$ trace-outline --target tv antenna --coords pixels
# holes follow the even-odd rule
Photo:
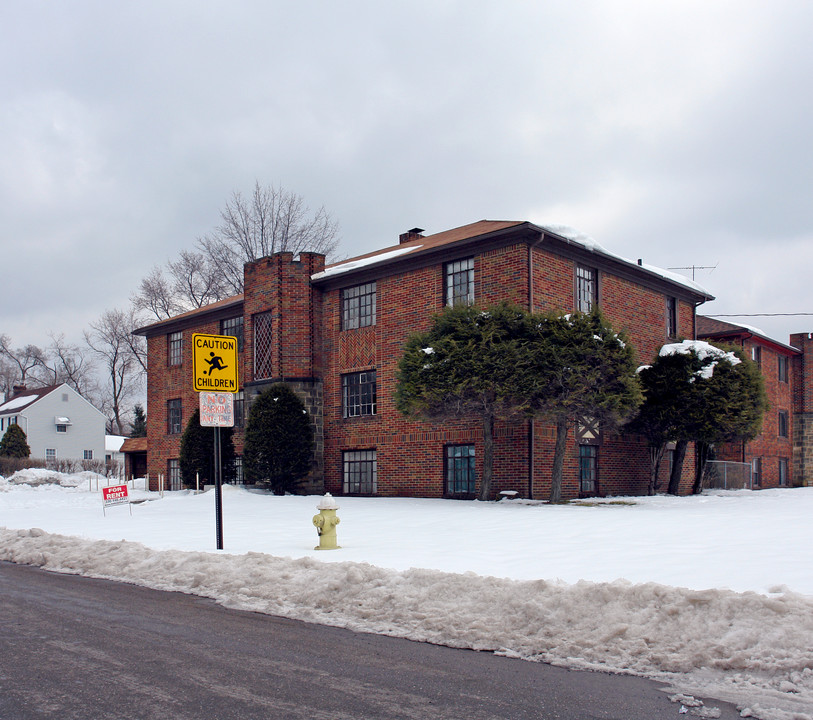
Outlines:
[[[717,267],[719,263],[718,263],[713,266],[696,266],[696,265],[680,267],[670,267],[666,269],[673,270],[692,270],[692,280],[695,281],[695,271],[708,269],[712,272]]]

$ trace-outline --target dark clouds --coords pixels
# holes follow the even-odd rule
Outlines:
[[[813,111],[808,85],[813,54],[806,33],[813,21],[813,6],[805,2],[484,2],[256,2],[9,2],[0,7],[0,210],[5,266],[0,329],[18,341],[44,343],[48,330],[74,337],[107,307],[122,306],[148,269],[185,249],[217,222],[219,209],[234,189],[250,190],[256,178],[301,193],[313,207],[324,205],[342,225],[344,254],[353,255],[394,242],[401,231],[417,225],[434,232],[483,218],[566,223],[592,235],[611,251],[662,266],[718,265],[696,275],[718,299],[708,312],[813,312],[806,274],[813,260],[812,154],[808,137]],[[788,320],[751,319],[782,340],[789,330],[813,329],[813,317]]]

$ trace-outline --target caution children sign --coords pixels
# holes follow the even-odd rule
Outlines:
[[[234,393],[238,393],[238,375],[237,368],[238,362],[237,339],[231,336],[210,335],[197,333],[192,335],[193,349],[193,364],[194,390],[200,392],[216,391]]]

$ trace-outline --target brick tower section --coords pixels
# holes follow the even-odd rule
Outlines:
[[[792,358],[793,404],[793,476],[796,484],[813,487],[813,333],[799,333],[790,335],[790,344],[801,351],[801,355]]]
[[[325,259],[323,254],[302,252],[295,260],[293,253],[283,252],[244,265],[245,378],[244,389],[248,406],[264,389],[275,383],[284,382],[294,390],[303,402],[311,418],[314,432],[314,457],[310,474],[302,489],[308,493],[322,493],[324,486],[324,425],[322,376],[323,366],[321,329],[322,325],[322,307],[321,294],[311,286],[310,277],[324,269]]]

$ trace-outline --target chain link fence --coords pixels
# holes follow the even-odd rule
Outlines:
[[[753,489],[752,467],[750,463],[711,460],[706,463],[702,484],[703,489]]]

